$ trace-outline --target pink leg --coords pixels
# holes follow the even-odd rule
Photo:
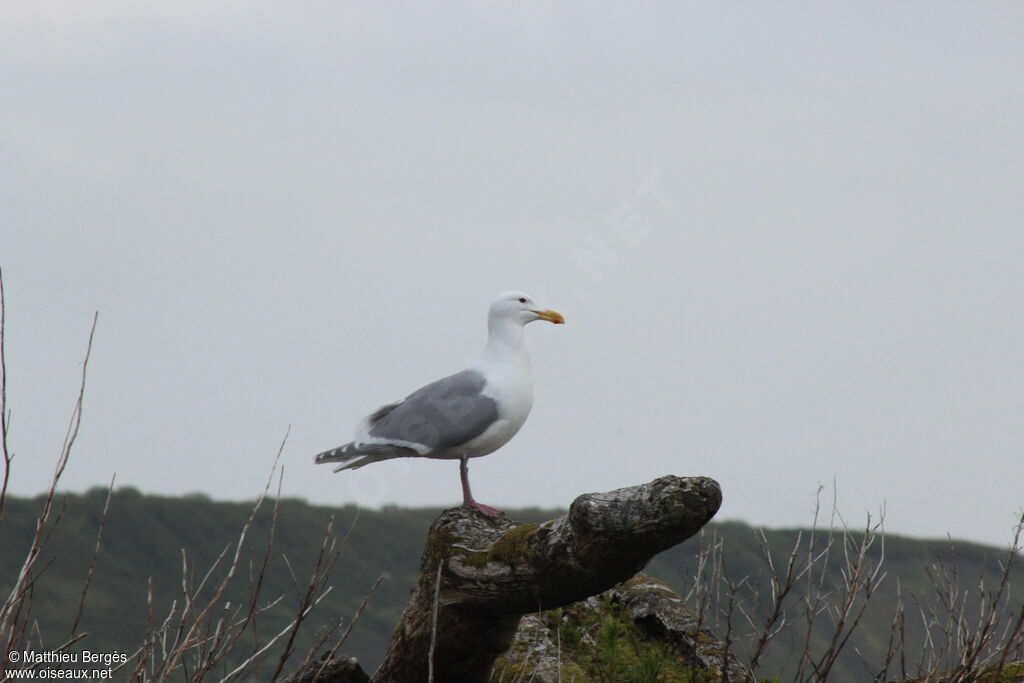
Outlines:
[[[500,514],[503,514],[501,510],[488,506],[476,502],[472,495],[468,478],[468,458],[464,456],[460,458],[460,471],[463,493],[463,505],[475,509],[487,517],[494,517]]]

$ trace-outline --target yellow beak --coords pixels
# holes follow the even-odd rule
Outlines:
[[[565,320],[561,313],[549,309],[538,311],[532,311],[540,317],[538,318],[555,324],[564,324]]]

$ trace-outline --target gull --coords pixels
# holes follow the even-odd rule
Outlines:
[[[505,291],[490,304],[488,315],[488,340],[481,354],[464,370],[426,385],[399,401],[382,406],[357,425],[354,440],[315,456],[314,463],[341,463],[336,472],[395,458],[418,457],[459,460],[463,503],[488,517],[499,515],[500,510],[479,503],[473,498],[468,478],[468,459],[487,455],[502,447],[521,429],[533,404],[533,386],[529,359],[524,338],[524,325],[539,320],[563,325],[565,319],[560,313],[538,305],[530,295],[520,291]]]

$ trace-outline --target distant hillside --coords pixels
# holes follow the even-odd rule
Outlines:
[[[300,582],[307,576],[329,519],[334,516],[334,534],[341,538],[352,528],[333,574],[334,591],[312,614],[298,641],[299,659],[325,626],[338,618],[348,621],[378,576],[386,576],[342,651],[360,658],[368,672],[376,669],[415,578],[426,530],[440,510],[389,508],[375,511],[315,506],[296,500],[280,501],[273,553],[262,595],[269,599],[282,595],[286,598],[265,615],[260,633],[269,634],[284,628],[293,616],[298,597],[283,554]],[[147,624],[147,580],[153,578],[154,620],[161,620],[181,592],[182,548],[191,571],[201,577],[225,548],[235,543],[252,505],[214,502],[200,495],[174,498],[143,495],[130,488],[115,492],[81,630],[89,631],[88,648],[131,653],[138,645]],[[47,548],[45,561],[52,560],[37,587],[33,614],[47,643],[61,643],[68,635],[91,557],[106,491],[95,490],[83,495],[67,495],[63,516]],[[889,536],[884,546],[887,577],[836,670],[835,680],[858,680],[865,671],[854,649],[869,661],[885,649],[897,584],[925,595],[931,586],[925,565],[950,559],[951,545],[949,541],[926,541]],[[41,499],[8,498],[0,538],[0,590],[9,591],[31,539]],[[746,576],[767,593],[767,578],[752,528],[739,522],[710,524],[704,536],[723,542],[726,574],[736,582]],[[695,570],[699,539],[693,539],[657,557],[645,570],[685,595]],[[991,581],[1004,550],[962,542],[954,543],[956,562],[963,588],[974,589],[984,569]],[[257,518],[246,544],[250,554],[244,561],[244,573],[262,557],[272,520],[268,504]],[[778,564],[783,562],[796,541],[798,530],[771,530],[764,532]],[[787,675],[788,645],[782,642],[768,653],[766,670]],[[509,512],[511,517],[525,522],[547,520],[560,512],[530,509]],[[224,598],[236,605],[248,599],[248,579],[243,575]],[[908,643],[919,643],[923,635],[919,625],[907,616]],[[1024,596],[1024,571],[1013,575],[1014,596]],[[829,581],[839,581],[838,564],[831,564]],[[826,627],[814,636],[824,639]]]

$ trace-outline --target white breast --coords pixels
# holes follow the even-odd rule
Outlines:
[[[481,434],[466,444],[460,450],[470,457],[477,457],[491,453],[506,444],[519,430],[525,422],[532,407],[533,397],[533,385],[529,370],[528,363],[524,367],[517,363],[501,368],[489,367],[485,375],[486,381],[482,394],[495,400],[498,408],[498,420]]]

